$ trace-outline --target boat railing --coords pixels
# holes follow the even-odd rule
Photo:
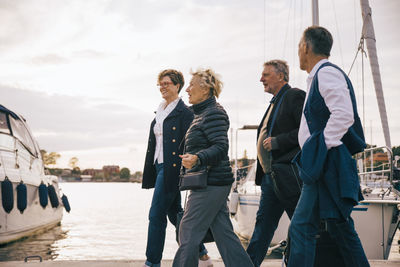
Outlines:
[[[355,157],[357,161],[358,173],[360,179],[360,183],[368,187],[389,187],[393,188],[397,191],[399,191],[396,185],[400,182],[393,180],[393,170],[394,172],[393,155],[392,150],[386,146],[380,146],[366,149],[362,152],[357,154]]]
[[[235,133],[235,141],[234,145],[235,149],[234,166],[233,165],[234,177],[234,182],[232,186],[234,189],[238,186],[237,185],[238,180],[242,182],[242,177],[238,177],[238,173],[240,173],[240,169],[246,169],[250,170],[252,165],[252,164],[238,168],[238,135],[239,131],[256,130],[258,129],[258,125],[244,125],[240,128],[236,128]],[[230,129],[231,135],[231,147],[233,146],[233,135],[234,129],[232,128]],[[231,159],[233,156],[232,154],[233,150],[231,149]]]
[[[246,166],[242,166],[237,168],[236,178],[238,183],[240,184],[241,183],[248,180],[254,180],[255,178],[255,173],[253,173],[252,168],[253,168],[255,163],[253,163]]]
[[[245,166],[241,166],[236,169],[237,173],[236,174],[236,178],[235,182],[232,186],[232,191],[237,192],[239,192],[243,194],[260,194],[260,188],[257,188],[255,181],[256,171],[256,161],[252,160],[255,161]]]

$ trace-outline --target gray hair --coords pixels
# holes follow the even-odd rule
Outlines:
[[[284,81],[288,82],[289,80],[289,67],[286,61],[277,59],[275,60],[271,60],[267,62],[264,63],[264,67],[269,66],[273,66],[275,70],[275,73],[280,74],[278,73],[282,73],[284,76]]]
[[[328,57],[330,56],[330,52],[333,44],[333,39],[331,33],[326,29],[322,27],[318,26],[309,26],[303,33],[303,41],[310,45],[313,53],[317,55],[323,55]]]

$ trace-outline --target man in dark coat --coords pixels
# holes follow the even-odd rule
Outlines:
[[[265,63],[260,82],[263,83],[265,92],[272,94],[273,96],[269,106],[264,115],[257,132],[257,159],[256,184],[261,186],[262,191],[259,209],[257,213],[256,223],[254,232],[247,250],[255,266],[260,266],[265,256],[281,216],[285,210],[290,219],[291,219],[299,197],[301,185],[298,180],[289,180],[294,177],[290,175],[283,177],[281,174],[273,172],[272,165],[277,164],[291,169],[290,163],[295,154],[300,150],[298,143],[298,132],[303,104],[305,97],[305,92],[296,88],[291,88],[288,83],[289,77],[289,71],[287,63],[281,60],[272,60]],[[279,188],[280,180],[284,180],[290,183],[289,188],[294,188],[293,192],[287,192],[286,188]]]

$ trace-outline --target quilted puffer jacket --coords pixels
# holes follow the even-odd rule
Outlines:
[[[194,154],[198,156],[200,162],[187,172],[196,171],[206,166],[209,167],[208,178],[208,185],[221,186],[233,184],[233,174],[230,166],[228,154],[229,144],[227,133],[229,128],[229,119],[227,113],[219,103],[217,103],[215,97],[211,97],[206,100],[198,104],[192,106],[195,116],[185,136],[185,153]]]

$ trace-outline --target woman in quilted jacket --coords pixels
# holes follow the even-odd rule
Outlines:
[[[210,69],[200,70],[192,73],[192,79],[189,86],[186,90],[189,96],[189,103],[193,105],[194,118],[185,136],[185,154],[181,156],[183,165],[189,172],[199,170],[203,168],[208,168],[207,188],[203,189],[191,190],[180,226],[179,235],[180,246],[175,256],[173,264],[174,267],[187,267],[198,266],[198,247],[209,228],[210,228],[225,266],[239,266],[243,267],[254,266],[234,232],[228,215],[227,198],[234,180],[228,157],[229,142],[227,134],[229,127],[229,119],[225,109],[215,100],[221,94],[222,83],[217,75]]]

